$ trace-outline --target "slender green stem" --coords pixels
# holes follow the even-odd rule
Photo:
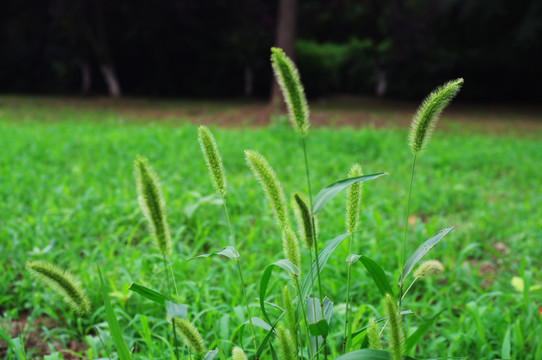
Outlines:
[[[298,294],[298,300],[301,307],[301,311],[303,315],[305,326],[307,338],[308,352],[309,359],[312,359],[313,357],[310,341],[309,331],[307,317],[305,308],[304,301],[302,298],[300,285],[297,277],[295,277],[295,281]],[[314,305],[313,308],[314,310]]]
[[[415,166],[417,154],[414,154],[412,164],[410,180],[407,207],[405,218],[404,230],[404,234],[402,248],[402,261],[400,269],[401,277],[399,282],[400,286],[399,293],[399,310],[400,312],[402,302],[403,294],[403,271],[406,259],[406,243],[407,237],[408,221],[410,210],[411,195],[412,191],[413,179],[415,170]]]
[[[345,321],[343,341],[343,349],[342,353],[344,354],[346,350],[348,329],[350,319],[349,318],[350,314],[349,307],[350,288],[351,272],[351,267],[352,263],[351,262],[352,248],[353,238],[353,234],[350,234],[349,239],[349,256],[347,278],[346,302],[346,308]]]
[[[110,360],[112,358],[110,354],[105,345],[105,343],[97,326],[95,325],[92,326],[95,328],[95,329],[99,339],[104,351]],[[98,355],[99,357],[99,354]]]
[[[177,298],[179,298],[179,294],[177,286],[176,281],[172,267],[169,255],[167,258],[167,261],[171,275],[172,280],[175,291]],[[168,285],[169,287],[169,284]]]
[[[411,283],[407,289],[406,289],[401,298],[402,301],[406,295],[416,281],[418,280],[418,277],[416,277]]]
[[[177,339],[175,328],[175,325],[174,320],[172,317],[171,320],[172,326],[174,338],[174,346],[176,359],[178,360],[179,358],[178,348]]]
[[[312,191],[311,187],[309,166],[308,159],[306,142],[305,137],[302,137],[302,141],[304,156],[306,177],[309,196],[310,207],[311,211],[311,224],[313,232],[314,238],[314,242],[315,258],[317,270],[317,277],[319,294],[319,298],[322,318],[324,318],[323,303],[323,294],[321,282],[320,269],[318,247],[318,237],[316,233],[316,229],[314,215],[312,211],[313,206]],[[327,350],[326,352],[327,342],[326,337],[323,337],[324,354],[324,358],[327,360]]]
[[[235,247],[235,238],[233,228],[230,220],[229,213],[226,203],[226,199],[225,198],[221,198],[223,199],[223,204],[226,218],[230,233],[231,240],[232,242],[232,246]]]
[[[252,338],[254,345],[255,352],[257,352],[258,348],[256,343],[256,339],[254,329],[254,327],[250,310],[248,298],[246,293],[246,289],[243,277],[240,261],[240,259],[237,259],[237,266],[241,282],[243,293],[245,300],[247,311],[248,316],[252,334]],[[258,358],[255,359],[258,360]]]
[[[166,275],[166,280],[168,292],[169,293],[168,295],[170,296],[172,292],[171,289],[170,279],[169,278],[168,263],[166,256],[167,255],[163,255],[164,271],[165,269]]]
[[[316,319],[316,315],[315,298],[313,293],[314,279],[314,275],[312,270],[313,258],[312,253],[312,249],[309,249],[310,272],[311,281],[310,292],[310,293],[313,305],[312,306],[312,311],[313,319]],[[319,354],[317,351],[317,356],[319,359]],[[310,342],[310,338],[309,341],[309,347],[311,346]],[[308,332],[308,328],[307,326],[307,330]],[[318,345],[317,342],[316,345]]]

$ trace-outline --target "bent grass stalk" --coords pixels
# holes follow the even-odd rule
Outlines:
[[[413,158],[410,178],[408,199],[407,204],[407,209],[405,214],[404,231],[400,272],[403,279],[403,270],[406,259],[406,245],[408,225],[408,220],[410,213],[410,208],[412,189],[417,155],[422,153],[426,147],[434,130],[436,124],[443,110],[459,92],[463,83],[463,79],[459,78],[448,82],[437,88],[433,91],[423,100],[416,113],[412,121],[409,136],[409,144],[413,154]],[[401,307],[403,296],[403,281],[399,280],[399,309]]]
[[[361,203],[361,199],[362,183],[355,183],[348,187],[346,196],[347,200],[345,226],[349,236],[348,267],[347,274],[346,307],[343,342],[343,355],[346,350],[348,341],[347,337],[350,318],[350,309],[349,305],[350,295],[350,286],[352,262],[351,258],[352,254],[352,247],[355,230],[358,226]],[[351,168],[348,175],[349,178],[353,177],[362,176],[362,170],[360,164],[354,164]]]
[[[226,177],[223,163],[214,136],[208,128],[204,126],[200,126],[198,129],[198,138],[200,145],[203,154],[215,189],[218,195],[222,198],[224,210],[230,234],[232,245],[235,246],[235,238],[232,224],[230,220],[229,213],[226,201],[227,187]],[[241,283],[243,294],[245,301],[251,332],[253,342],[256,352],[258,348],[257,346],[253,322],[250,310],[248,297],[246,291],[240,259],[236,259],[237,267]]]

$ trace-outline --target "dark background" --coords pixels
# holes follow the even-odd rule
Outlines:
[[[135,96],[218,97],[268,97],[271,89],[270,47],[276,44],[279,0],[173,0],[153,1],[131,0],[1,0],[0,7],[0,93],[88,94],[92,95],[111,94],[101,70],[104,66],[111,69],[123,95]],[[400,98],[418,98],[445,80],[463,76],[466,82],[460,98],[464,101],[489,101],[538,102],[542,94],[542,0],[359,0],[300,0],[283,2],[283,6],[296,6],[296,31],[289,34],[295,43],[295,58],[309,97],[315,98],[339,93],[374,95],[380,79],[380,96]]]

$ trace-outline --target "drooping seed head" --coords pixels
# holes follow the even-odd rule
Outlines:
[[[248,360],[248,359],[245,353],[242,348],[235,346],[232,351],[232,356],[233,360]]]
[[[300,252],[297,238],[295,233],[289,226],[283,230],[282,235],[282,240],[283,250],[285,258],[291,262],[299,268],[300,268]]]
[[[385,298],[384,303],[387,315],[388,316],[389,340],[391,350],[392,360],[402,360],[405,350],[405,341],[402,321],[401,316],[398,310],[394,300],[390,294],[387,294]]]
[[[65,270],[55,265],[42,261],[34,261],[32,262],[27,262],[25,266],[34,277],[48,285],[52,289],[63,296],[64,301],[74,310],[77,315],[83,316],[89,313],[91,308],[91,304],[85,292],[82,288],[79,281],[71,274]]]
[[[367,334],[369,343],[369,347],[370,349],[381,350],[382,346],[380,336],[380,330],[378,325],[373,317],[369,319],[369,325],[367,330]]]
[[[314,237],[309,208],[306,200],[301,194],[296,192],[292,196],[291,206],[293,208],[298,230],[298,234],[304,247],[308,249],[312,248],[314,241]]]
[[[285,311],[286,323],[290,334],[297,334],[297,324],[295,310],[293,304],[292,297],[287,284],[283,289],[282,296],[282,300]]]
[[[277,328],[278,341],[279,359],[282,360],[293,360],[297,359],[297,351],[295,342],[291,334],[281,324]]]
[[[359,215],[361,206],[362,184],[360,181],[351,185],[347,189],[347,196],[346,219],[345,223],[348,234],[352,235],[356,230],[358,226],[359,220]],[[357,177],[363,175],[361,166],[358,164],[354,164],[349,171],[348,178]]]
[[[256,151],[249,150],[245,150],[245,155],[247,163],[254,175],[261,184],[271,208],[278,226],[283,229],[290,227],[284,190],[275,172],[264,157]]]
[[[438,119],[443,110],[458,93],[463,83],[463,79],[459,78],[448,82],[436,89],[427,96],[419,107],[412,121],[409,136],[409,143],[414,154],[418,154],[426,147]]]
[[[306,136],[309,126],[309,111],[303,87],[301,83],[298,71],[295,65],[290,58],[286,55],[282,49],[274,47],[271,50],[271,60],[273,71],[281,90],[288,109],[290,121],[295,130],[303,136]]]
[[[414,272],[415,279],[416,278],[423,278],[434,275],[439,275],[444,271],[444,267],[442,263],[437,260],[429,260],[422,262]]]
[[[153,240],[160,252],[164,256],[169,256],[171,252],[171,238],[169,228],[166,217],[165,205],[158,178],[148,163],[146,159],[138,156],[134,162],[136,182],[137,186],[139,204],[148,223]]]
[[[203,339],[200,333],[191,322],[186,319],[182,318],[178,318],[174,317],[173,320],[174,327],[176,332],[187,347],[190,351],[199,355],[203,355],[206,351],[206,347],[204,343]],[[172,318],[168,317],[168,322],[172,324]]]
[[[226,196],[226,180],[224,166],[215,140],[212,133],[210,131],[206,126],[200,126],[198,129],[198,138],[205,160],[207,164],[214,187],[218,194],[223,198]]]

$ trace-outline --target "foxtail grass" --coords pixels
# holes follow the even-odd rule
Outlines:
[[[404,231],[400,272],[401,270],[400,279],[403,279],[403,271],[406,259],[406,248],[408,225],[408,220],[410,213],[410,207],[414,175],[417,156],[425,150],[432,134],[439,117],[444,109],[459,92],[463,83],[463,79],[459,78],[448,82],[437,88],[424,99],[418,109],[412,121],[409,136],[409,142],[413,155],[410,178],[408,196],[406,214],[405,212]],[[401,307],[403,296],[403,281],[399,281],[399,309]]]
[[[204,355],[206,351],[206,347],[204,343],[203,339],[200,333],[192,323],[186,319],[180,318],[174,317],[176,318],[169,318],[167,322],[172,322],[175,331],[179,336],[190,352],[200,355]]]
[[[388,318],[388,326],[390,350],[392,360],[403,360],[403,356],[405,351],[405,340],[402,320],[397,306],[396,306],[394,298],[389,294],[387,294],[384,300],[385,307]]]
[[[367,334],[369,346],[370,349],[381,350],[382,346],[380,336],[380,330],[378,326],[378,325],[373,317],[371,317],[369,321],[369,325],[367,330]]]
[[[298,235],[303,245],[307,249],[312,250],[314,243],[314,235],[312,225],[311,217],[309,208],[307,204],[307,200],[299,193],[295,192],[292,197],[291,205],[293,209],[297,225]]]
[[[198,138],[202,152],[206,161],[214,188],[221,198],[225,198],[227,192],[226,189],[227,186],[225,172],[222,160],[214,137],[210,130],[205,126],[200,126],[198,129]]]
[[[280,360],[296,360],[297,356],[297,351],[295,343],[293,338],[289,331],[282,326],[280,324],[277,329],[279,357]]]
[[[439,275],[444,272],[444,266],[440,261],[436,260],[427,260],[420,264],[414,272],[414,278],[402,296],[402,300],[403,299],[418,279],[422,279],[430,276],[434,276]]]
[[[361,205],[361,201],[362,183],[357,182],[351,185],[347,188],[346,203],[346,214],[345,225],[349,238],[349,250],[348,252],[349,260],[352,255],[352,249],[354,234],[358,226],[359,220],[359,216]],[[349,342],[348,336],[349,332],[348,329],[351,325],[349,324],[350,320],[350,285],[352,261],[348,260],[346,299],[346,306],[343,343],[343,353],[344,353]],[[349,171],[348,178],[363,176],[360,164],[354,164]]]
[[[78,279],[77,279],[69,272],[53,264],[42,261],[35,261],[31,262],[27,262],[25,266],[30,273],[37,279],[42,281],[52,289],[63,297],[63,299],[72,309],[78,316],[84,316],[90,313],[91,308],[91,304],[85,292],[82,288]]]
[[[236,346],[236,347],[233,348],[232,353],[232,359],[235,360],[248,360],[248,359],[245,353],[241,348]]]
[[[285,258],[291,262],[299,268],[301,267],[301,257],[297,238],[295,232],[290,228],[288,227],[283,230],[282,235],[282,240],[283,250]]]

